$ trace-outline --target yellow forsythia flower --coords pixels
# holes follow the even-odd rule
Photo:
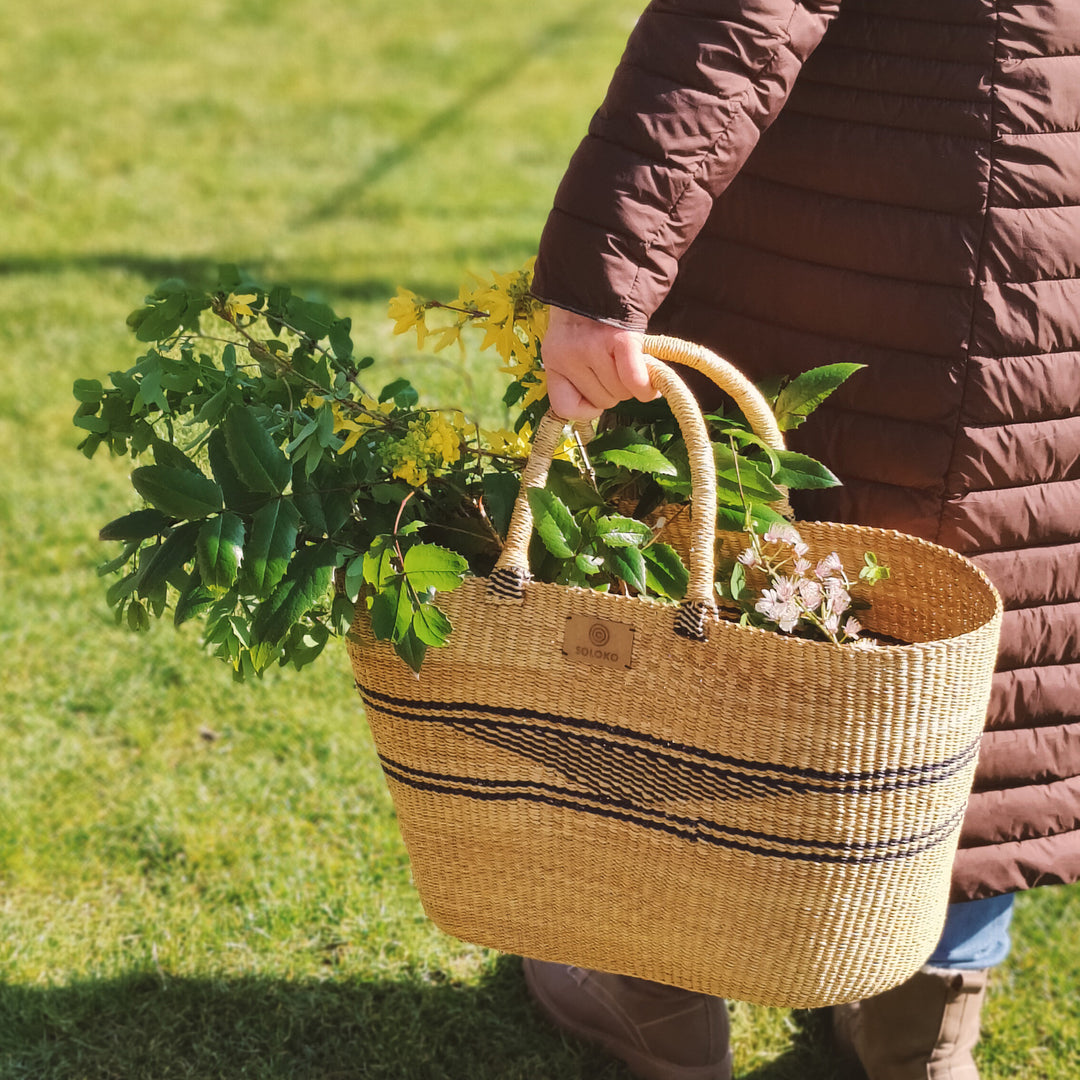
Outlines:
[[[239,295],[230,293],[224,304],[225,311],[234,322],[237,316],[255,317],[255,313],[249,305],[257,299],[257,294],[243,294]]]
[[[415,327],[417,335],[418,348],[422,348],[428,332],[425,321],[427,303],[411,291],[399,286],[396,296],[388,302],[388,315],[395,322],[394,334],[402,334]]]

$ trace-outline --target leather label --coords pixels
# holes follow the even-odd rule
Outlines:
[[[630,669],[632,662],[635,629],[628,624],[598,619],[583,615],[567,616],[562,651],[568,659],[578,662],[601,666]]]

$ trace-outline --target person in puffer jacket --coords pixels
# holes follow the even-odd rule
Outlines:
[[[1080,879],[1080,4],[1063,0],[654,0],[637,23],[602,105],[568,167],[542,237],[533,292],[554,307],[543,351],[552,408],[566,418],[592,418],[622,399],[653,397],[641,358],[642,331],[671,333],[711,347],[756,380],[843,360],[867,365],[792,436],[794,447],[825,461],[844,481],[841,488],[807,494],[796,506],[799,516],[896,528],[960,550],[985,569],[1003,596],[1007,612],[979,764],[957,855],[949,916],[938,950],[908,984],[833,1014],[838,1035],[858,1056],[871,1080],[978,1080],[973,1056],[987,971],[1007,955],[1012,896],[1019,890]],[[526,979],[541,1010],[564,1029],[599,1042],[647,1079],[694,1080],[731,1076],[724,1003],[651,983],[526,960]]]

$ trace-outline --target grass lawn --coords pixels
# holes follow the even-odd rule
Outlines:
[[[225,667],[203,657],[192,627],[134,636],[113,626],[94,567],[104,559],[96,528],[131,508],[126,461],[86,460],[74,450],[72,380],[128,367],[137,354],[123,319],[158,281],[173,274],[206,281],[223,260],[330,302],[354,319],[356,347],[378,356],[388,379],[403,368],[437,393],[464,393],[459,371],[438,357],[417,358],[383,317],[396,285],[452,296],[466,270],[510,269],[532,254],[554,188],[637,14],[637,0],[381,4],[368,0],[194,0],[180,7],[125,0],[0,5],[0,635],[3,760],[0,782],[0,1080],[133,1080],[270,1078],[440,1080],[618,1080],[626,1070],[550,1031],[530,1010],[515,960],[445,938],[423,918],[342,648],[307,669],[235,688]],[[1016,948],[989,1002],[981,1060],[986,1080],[1074,1080],[1080,1072],[1080,890],[1043,890],[1020,899]],[[820,1016],[734,1005],[739,1078],[821,1080],[837,1076]],[[490,402],[487,353],[471,374],[478,399]]]

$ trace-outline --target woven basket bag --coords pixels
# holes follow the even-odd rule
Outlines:
[[[456,937],[511,953],[620,973],[765,1005],[813,1007],[863,998],[900,983],[918,970],[937,942],[945,917],[951,866],[975,766],[1001,622],[1001,600],[983,573],[957,553],[893,531],[834,524],[798,523],[815,559],[835,550],[849,568],[873,550],[893,574],[873,590],[866,628],[912,644],[858,650],[750,628],[720,618],[713,601],[716,496],[713,452],[693,395],[659,356],[703,370],[735,397],[760,435],[777,448],[784,444],[767,405],[739,373],[710,352],[665,338],[646,338],[650,375],[673,408],[689,448],[694,489],[687,598],[679,605],[529,581],[527,551],[532,525],[526,490],[543,483],[565,422],[549,415],[538,429],[503,554],[490,578],[472,578],[438,600],[454,624],[447,647],[429,650],[419,678],[372,632],[362,603],[347,644],[424,909],[439,927]],[[738,534],[719,538],[729,557],[746,545]]]

